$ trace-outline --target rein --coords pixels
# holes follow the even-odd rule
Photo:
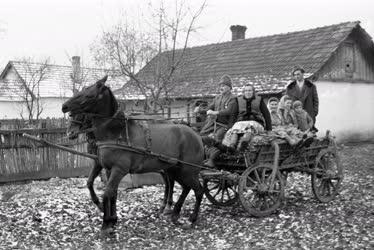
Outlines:
[[[101,148],[116,148],[121,149],[142,155],[155,157],[162,161],[172,164],[182,163],[187,165],[201,169],[206,170],[223,173],[222,171],[216,170],[197,164],[186,162],[185,161],[152,152],[150,148],[151,139],[148,127],[144,128],[146,136],[146,148],[141,147],[137,147],[132,145],[129,137],[128,120],[140,120],[144,121],[152,119],[141,118],[137,118],[129,116],[125,116],[124,118],[116,118],[115,116],[122,111],[117,110],[113,116],[109,117],[97,114],[91,113],[83,113],[81,114],[94,116],[108,120],[111,119],[125,120],[125,133],[126,137],[127,145],[121,144],[117,141],[106,141],[96,142],[96,145]],[[84,130],[80,130],[79,133],[83,133],[90,132],[97,130],[99,128],[89,128]],[[83,122],[73,121],[78,123],[83,124]],[[101,126],[106,125],[102,124]]]
[[[130,137],[129,139],[128,122],[128,118],[126,115],[124,118],[120,118],[114,117],[120,112],[119,108],[113,115],[114,116],[110,116],[110,117],[94,113],[90,113],[86,112],[81,114],[85,115],[89,115],[88,116],[101,118],[107,120],[125,120],[125,128],[126,140],[129,145],[130,146],[131,146]],[[95,131],[102,126],[103,126],[107,125],[105,124],[106,123],[102,124],[98,127],[92,127],[85,129],[79,130],[78,134],[93,132]],[[75,120],[70,121],[73,123],[81,124],[79,125],[84,125],[84,122],[79,121]]]
[[[111,120],[120,120],[125,122],[124,127],[125,132],[124,135],[126,137],[126,141],[129,147],[133,146],[130,139],[129,132],[129,126],[128,122],[131,120],[138,121],[144,121],[139,124],[143,129],[145,137],[146,143],[146,151],[149,152],[151,151],[151,142],[152,140],[150,132],[148,125],[145,121],[164,121],[168,119],[155,119],[144,117],[133,116],[124,114],[124,117],[115,117],[121,112],[119,109],[111,116],[106,116],[94,113],[89,113],[87,112],[81,113],[82,115],[100,118],[100,119]],[[90,127],[86,129],[79,130],[78,134],[93,132],[100,128],[100,126],[104,126],[107,124],[103,123],[105,124],[102,124],[98,127]],[[83,126],[84,122],[79,121],[75,120],[73,120],[70,122],[79,124]]]

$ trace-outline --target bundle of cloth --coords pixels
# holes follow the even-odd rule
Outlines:
[[[222,144],[226,146],[231,148],[235,148],[237,146],[238,142],[247,141],[251,140],[252,137],[259,134],[264,133],[264,129],[262,125],[259,123],[255,121],[239,121],[234,124],[232,128],[227,131],[222,142]]]
[[[296,145],[303,139],[310,137],[315,137],[315,134],[309,131],[302,131],[291,125],[274,127],[272,131],[265,131],[261,124],[255,121],[244,121],[235,123],[231,129],[227,131],[223,140],[222,144],[230,148],[234,148],[239,151],[245,150],[250,145],[263,145],[270,144],[274,139],[283,140],[292,146]]]

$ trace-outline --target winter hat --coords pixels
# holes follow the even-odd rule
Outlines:
[[[229,89],[232,89],[232,82],[231,77],[227,75],[223,75],[220,80],[219,83],[220,86],[222,84],[227,86],[231,88]]]
[[[302,102],[298,100],[293,103],[293,108],[295,109],[300,106],[303,107]]]
[[[275,102],[279,103],[279,99],[275,97],[270,97],[272,98],[269,98],[268,102],[270,105],[271,102]]]

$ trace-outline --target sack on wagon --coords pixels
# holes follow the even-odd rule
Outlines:
[[[255,121],[239,121],[234,124],[232,128],[227,131],[222,142],[222,144],[228,147],[232,148],[236,148],[239,140],[239,144],[244,141],[250,141],[253,136],[264,132],[264,130],[263,126],[259,123]]]
[[[251,139],[250,143],[252,146],[269,144],[274,140],[282,140],[292,146],[298,145],[301,141],[307,139],[305,138],[315,137],[315,134],[309,131],[305,132],[302,131],[293,126],[279,126],[268,132],[253,136]]]

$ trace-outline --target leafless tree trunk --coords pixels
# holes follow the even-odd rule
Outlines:
[[[154,112],[162,108],[170,102],[170,94],[175,87],[177,80],[176,72],[180,71],[184,67],[185,54],[191,34],[197,30],[196,22],[198,18],[202,13],[206,5],[205,0],[197,10],[192,11],[187,4],[188,1],[173,1],[174,6],[165,6],[165,1],[160,1],[157,7],[151,6],[151,19],[147,28],[143,29],[137,28],[127,23],[120,23],[115,26],[109,31],[104,31],[100,38],[92,45],[91,50],[94,55],[96,62],[102,66],[109,66],[120,71],[122,75],[126,76],[130,81],[148,101],[148,107]],[[151,70],[151,77],[147,79],[139,77],[136,73],[147,64],[151,60],[153,60],[152,65],[156,65]]]
[[[18,85],[20,86],[20,90],[18,94],[26,108],[27,112],[27,117],[24,117],[23,111],[20,114],[22,119],[30,122],[39,120],[41,115],[43,111],[43,105],[40,94],[40,83],[46,79],[47,79],[50,68],[49,59],[45,59],[42,63],[34,63],[34,60],[31,58],[25,58],[21,60],[21,68],[17,71],[21,78],[18,81]]]

